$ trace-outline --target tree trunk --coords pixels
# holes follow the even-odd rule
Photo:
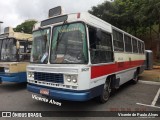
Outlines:
[[[149,27],[150,29],[150,50],[152,50],[152,41],[153,43],[152,38],[152,28],[151,23]]]

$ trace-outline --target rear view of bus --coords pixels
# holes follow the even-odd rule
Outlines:
[[[27,89],[32,92],[44,95],[52,98],[59,99],[75,101],[85,101],[97,97],[100,101],[100,102],[104,103],[108,100],[111,90],[118,88],[122,84],[132,79],[137,83],[137,77],[139,73],[143,71],[143,64],[145,57],[143,53],[144,49],[144,43],[140,40],[134,37],[136,40],[136,48],[139,53],[133,53],[132,42],[131,40],[128,40],[131,45],[131,51],[128,53],[126,53],[125,48],[123,37],[124,35],[123,31],[121,31],[100,19],[88,13],[62,14],[62,10],[60,6],[50,10],[49,13],[49,19],[43,21],[35,25],[33,33],[33,42],[31,56],[31,64],[27,66],[27,74],[28,84]],[[123,44],[121,44],[122,50],[115,52],[114,50],[113,39],[114,29],[122,32],[122,38]],[[138,49],[138,42],[140,46],[140,52]],[[128,33],[124,33],[131,38]],[[120,43],[117,41],[116,45]]]
[[[12,28],[8,27],[4,29],[4,34],[1,34],[0,37],[0,82],[15,82],[19,83],[23,82],[27,82],[26,70],[26,66],[29,62],[31,48],[32,40],[32,35],[30,34],[26,34],[22,33],[14,32]]]

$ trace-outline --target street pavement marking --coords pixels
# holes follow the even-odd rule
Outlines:
[[[148,81],[143,80],[139,80],[140,83],[148,84],[153,85],[160,85],[160,82]]]
[[[156,108],[160,108],[159,106],[155,106],[160,94],[160,87],[154,99],[151,104],[151,105],[144,104],[140,103],[135,103],[138,105],[146,106]]]
[[[159,89],[154,99],[155,100],[153,100],[151,105],[155,106],[156,103],[159,97],[160,93],[160,87]]]
[[[160,107],[158,106],[149,105],[140,103],[135,103],[138,105],[145,106],[149,107],[158,108],[160,109]]]

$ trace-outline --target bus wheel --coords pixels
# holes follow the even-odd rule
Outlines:
[[[134,74],[134,78],[132,80],[133,84],[136,84],[137,83],[139,79],[138,78],[138,74],[137,70]]]
[[[110,80],[107,80],[104,85],[104,87],[102,93],[98,98],[99,102],[102,103],[106,103],[108,100],[109,99],[111,90],[110,85]]]

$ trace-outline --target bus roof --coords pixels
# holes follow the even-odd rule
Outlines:
[[[13,38],[19,40],[23,40],[26,41],[24,40],[28,41],[26,40],[31,41],[32,41],[32,34],[21,33],[19,32],[14,32],[11,28],[11,30],[6,31],[2,34],[0,34],[0,39],[9,38]]]
[[[48,27],[52,25],[56,25],[64,22],[65,21],[69,22],[67,23],[81,21],[93,26],[98,27],[107,31],[111,33],[112,31],[111,26],[112,25],[92,15],[87,12],[83,12],[81,13],[73,13],[69,14],[57,15],[59,16],[49,18],[38,23],[36,23],[33,29],[34,30],[36,30],[41,27],[43,28],[44,27]],[[79,17],[76,15],[80,14],[80,17]],[[58,17],[59,19],[59,20],[57,19]]]
[[[110,33],[112,33],[112,29],[115,29],[119,31],[124,33],[125,34],[130,36],[130,37],[138,39],[138,40],[144,42],[138,38],[137,38],[134,36],[118,28],[103,20],[95,16],[90,14],[91,13],[86,12],[82,12],[80,13],[73,13],[69,14],[59,15],[55,17],[50,18],[43,21],[40,21],[42,22],[36,24],[34,30],[38,29],[40,27],[47,27],[52,25],[56,25],[57,24],[62,23],[66,20],[67,22],[71,22],[82,21],[94,27],[101,28],[101,29]],[[55,18],[60,18],[60,21],[57,21],[59,20]],[[63,16],[67,16],[66,18]],[[57,20],[54,20],[55,19]]]

